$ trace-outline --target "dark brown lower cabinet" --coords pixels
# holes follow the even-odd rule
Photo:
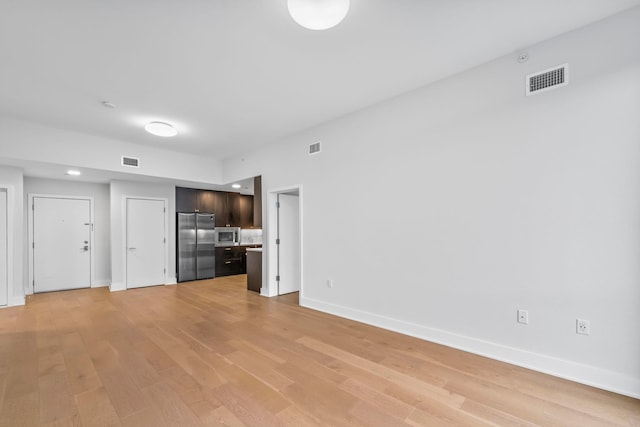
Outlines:
[[[246,251],[247,267],[247,289],[252,291],[259,292],[261,291],[262,283],[262,251]]]
[[[245,260],[246,256],[246,247],[217,247],[215,250],[216,263],[215,276],[219,277],[246,273],[246,264]]]

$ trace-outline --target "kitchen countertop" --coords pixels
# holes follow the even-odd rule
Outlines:
[[[246,248],[247,252],[251,251],[252,252],[262,252],[262,248],[260,247],[258,248]]]

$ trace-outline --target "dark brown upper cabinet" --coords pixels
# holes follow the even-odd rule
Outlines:
[[[227,197],[229,209],[229,226],[240,226],[241,222],[240,205],[240,193],[227,193]]]
[[[192,212],[215,213],[217,208],[216,192],[207,190],[202,190],[180,187],[176,187],[176,212]]]
[[[196,212],[198,209],[198,194],[199,190],[193,189],[188,188],[176,187],[176,212]]]
[[[199,212],[206,213],[215,213],[217,207],[216,204],[215,192],[207,190],[200,190],[198,193],[198,206]]]
[[[194,189],[178,187],[176,189],[176,212],[194,212],[211,213],[215,214],[215,227],[235,227],[250,228],[254,227],[254,207],[253,196],[236,193]]]
[[[256,228],[262,228],[262,185],[261,176],[256,176],[254,179],[254,187],[253,210],[253,226]]]
[[[240,227],[240,194],[236,193],[229,193],[225,191],[213,191],[215,200],[214,205],[215,207],[213,213],[216,213],[216,227]]]
[[[254,228],[254,206],[253,208],[254,201],[254,197],[249,195],[240,195],[239,200],[240,223],[240,227],[245,228]]]

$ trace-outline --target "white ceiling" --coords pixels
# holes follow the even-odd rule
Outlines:
[[[351,0],[351,12],[339,26],[327,31],[310,31],[298,26],[288,15],[285,0],[0,0],[0,114],[135,143],[224,158],[284,137],[501,56],[517,52],[533,44],[640,4],[640,0]],[[164,120],[175,124],[181,135],[166,140],[146,134],[141,126],[149,120]],[[118,105],[113,111],[100,105],[104,99]]]

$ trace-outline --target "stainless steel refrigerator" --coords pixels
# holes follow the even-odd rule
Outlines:
[[[214,232],[215,224],[215,218],[214,214],[201,213],[177,213],[177,246],[178,282],[212,278],[215,276],[215,236]]]

